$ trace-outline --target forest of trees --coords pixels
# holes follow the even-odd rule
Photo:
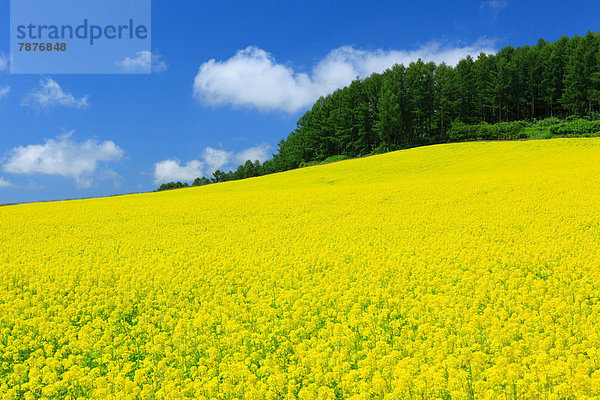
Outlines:
[[[365,79],[358,78],[346,87],[319,99],[297,122],[297,128],[279,143],[273,158],[262,163],[249,162],[227,173],[218,170],[212,178],[198,178],[193,185],[239,179],[283,171],[335,157],[354,157],[385,152],[419,145],[477,139],[514,139],[528,136],[524,131],[528,124],[547,128],[553,133],[569,134],[568,129],[559,119],[586,118],[589,122],[600,118],[600,33],[588,32],[585,36],[563,37],[550,44],[541,38],[536,45],[515,48],[507,46],[495,54],[480,54],[477,59],[467,56],[454,66],[416,61],[407,66],[396,65],[382,73],[376,73]],[[594,128],[594,124],[583,128],[585,133]]]

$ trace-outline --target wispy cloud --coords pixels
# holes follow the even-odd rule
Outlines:
[[[8,68],[8,57],[1,53],[0,54],[0,73]]]
[[[11,87],[9,86],[7,86],[3,88],[0,88],[0,99],[8,95],[11,89]]]
[[[489,9],[497,10],[501,10],[507,8],[508,4],[508,0],[487,0],[482,3],[482,7],[491,8]]]
[[[3,177],[0,177],[0,188],[4,188],[7,187],[12,186],[10,182],[7,180],[3,179]]]
[[[79,187],[89,187],[92,183],[97,170],[100,163],[119,160],[123,157],[124,151],[112,141],[105,141],[100,143],[93,139],[80,142],[73,140],[73,131],[53,139],[48,139],[42,144],[36,144],[15,147],[9,151],[2,165],[4,171],[8,173],[27,175],[40,174],[61,176],[74,179]]]
[[[168,67],[167,63],[163,60],[161,56],[148,51],[140,51],[133,57],[127,57],[123,60],[117,63],[125,73],[158,73],[166,71]]]
[[[248,160],[263,162],[270,158],[269,152],[271,148],[268,144],[262,144],[257,146],[251,147],[238,152],[229,151],[207,147],[202,153],[202,160],[193,160],[183,163],[176,159],[170,159],[159,162],[155,164],[154,175],[154,183],[159,184],[174,181],[192,181],[196,178],[206,175],[210,175],[218,169],[229,169],[243,163]]]
[[[480,8],[490,10],[494,19],[497,18],[497,17],[500,12],[508,7],[508,0],[486,0],[481,3]]]
[[[1,72],[5,71],[8,67],[8,59],[4,54],[0,53],[0,72]],[[8,85],[4,87],[0,87],[0,99],[1,99],[8,95],[11,89],[12,88]]]
[[[408,64],[419,59],[456,65],[460,59],[470,55],[477,56],[480,52],[495,53],[492,42],[488,40],[480,40],[470,46],[452,46],[438,41],[430,42],[414,50],[380,50],[368,51],[346,46],[335,49],[315,65],[310,73],[296,71],[291,67],[277,62],[273,56],[265,50],[252,46],[239,51],[232,57],[224,61],[210,60],[201,65],[194,81],[193,92],[196,99],[210,105],[228,105],[255,108],[264,111],[281,111],[293,113],[310,106],[317,98],[347,85],[358,76],[365,78],[375,72],[382,72],[396,64]]]
[[[86,109],[89,105],[88,96],[77,98],[70,93],[65,92],[61,86],[57,82],[50,78],[43,78],[40,82],[40,86],[37,88],[29,92],[22,101],[22,105],[42,110],[47,110],[59,106],[78,109]]]

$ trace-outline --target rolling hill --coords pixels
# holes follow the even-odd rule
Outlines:
[[[74,398],[325,399],[390,399],[435,398],[451,399],[595,398],[600,395],[600,212],[600,138],[458,143],[421,147],[243,180],[181,190],[106,198],[0,207],[0,398]]]

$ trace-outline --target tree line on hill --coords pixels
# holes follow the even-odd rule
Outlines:
[[[481,54],[475,59],[468,55],[454,66],[418,60],[407,65],[395,65],[382,73],[376,73],[364,79],[357,78],[348,86],[319,99],[299,120],[296,128],[279,144],[273,158],[262,163],[249,161],[230,172],[216,171],[211,178],[202,177],[195,180],[192,186],[258,176],[314,164],[333,158],[340,159],[380,153],[419,145],[468,140],[501,140],[554,135],[590,135],[600,131],[595,122],[600,115],[600,32],[589,32],[585,36],[563,37],[552,43],[540,39],[535,46],[506,47],[495,54]],[[173,182],[161,186],[160,190],[187,185]]]

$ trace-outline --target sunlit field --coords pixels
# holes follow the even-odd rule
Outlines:
[[[110,198],[0,207],[0,399],[99,399],[591,399],[600,397],[600,138],[537,141],[469,143],[423,147],[240,181],[181,190]]]

